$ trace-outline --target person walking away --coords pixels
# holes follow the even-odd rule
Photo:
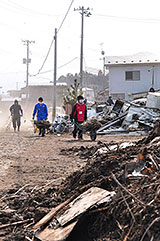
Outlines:
[[[72,121],[74,118],[74,129],[72,133],[73,133],[73,136],[75,139],[78,133],[78,139],[81,140],[83,139],[83,135],[82,131],[79,127],[78,125],[83,123],[83,122],[87,120],[87,108],[85,104],[84,105],[84,100],[83,96],[79,95],[77,98],[77,102],[73,107],[72,112],[70,117]]]
[[[15,100],[13,105],[10,107],[10,111],[12,118],[13,127],[15,132],[16,132],[16,127],[18,131],[20,131],[21,119],[21,118],[23,115],[23,111],[21,107],[22,106],[18,104],[18,100]]]
[[[47,106],[44,102],[43,104],[43,99],[44,98],[40,97],[38,98],[38,102],[35,106],[33,112],[33,116],[32,120],[33,119],[35,118],[35,114],[37,118],[37,121],[47,120],[48,116],[48,111]],[[39,128],[39,135],[45,136],[45,128]]]

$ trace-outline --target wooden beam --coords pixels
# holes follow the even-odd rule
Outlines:
[[[44,225],[52,218],[53,218],[54,215],[61,209],[73,200],[73,196],[72,198],[67,200],[51,210],[48,214],[44,216],[41,220],[32,227],[33,230],[36,231]]]

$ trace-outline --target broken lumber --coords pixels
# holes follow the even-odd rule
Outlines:
[[[69,208],[65,211],[65,213],[58,218],[57,219],[59,223],[63,226],[72,220],[86,211],[91,207],[103,199],[108,196],[110,196],[110,192],[107,191],[101,188],[96,187],[92,187],[86,191],[79,196],[75,199],[69,204]]]
[[[137,198],[136,197],[136,196],[126,189],[117,179],[113,173],[111,173],[114,180],[117,184],[131,196],[134,198],[132,199],[134,199],[142,205],[144,206],[145,205],[142,201]]]
[[[104,202],[108,203],[111,201],[111,197],[115,195],[115,192],[110,192],[104,189],[96,187],[91,187],[68,204],[66,211],[63,212],[59,217],[55,217],[57,222],[58,223],[52,229],[52,223],[43,230],[37,233],[36,232],[36,237],[41,240],[50,241],[61,241],[66,239],[69,235],[78,221],[81,216],[82,215],[91,208],[95,205],[101,204]],[[59,211],[60,209],[60,204],[58,207]],[[37,224],[36,228],[39,227]]]
[[[12,223],[6,224],[1,225],[0,228],[1,229],[9,227],[18,225],[27,223],[33,221],[33,217],[32,219],[29,219],[16,222]]]
[[[64,207],[73,200],[73,197],[69,199],[59,205],[51,210],[48,214],[43,217],[39,222],[34,225],[32,229],[35,231],[36,231],[44,225],[52,218],[53,218],[53,217],[58,211]]]
[[[76,221],[64,227],[59,227],[56,229],[52,229],[48,227],[47,227],[42,231],[44,232],[40,232],[36,237],[40,240],[45,241],[62,241],[66,240],[66,239],[69,235],[75,226],[78,221]]]

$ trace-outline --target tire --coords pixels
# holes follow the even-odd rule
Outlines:
[[[96,132],[95,131],[91,131],[93,132],[90,132],[90,137],[92,141],[95,141],[97,136]]]

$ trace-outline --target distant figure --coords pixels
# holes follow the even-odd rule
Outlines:
[[[77,102],[73,107],[72,112],[70,116],[71,120],[75,119],[73,120],[75,121],[74,125],[73,136],[75,139],[78,132],[78,139],[80,140],[84,139],[83,138],[82,130],[81,130],[78,125],[83,123],[83,122],[87,120],[87,108],[85,104],[84,105],[84,100],[83,96],[79,95],[77,98]]]
[[[151,87],[149,91],[150,92],[155,92],[155,91],[153,87]]]
[[[110,106],[113,104],[114,104],[114,103],[111,96],[109,96],[109,98],[107,100],[106,104]]]
[[[33,118],[34,120],[36,113],[37,115],[37,121],[47,120],[48,116],[48,112],[47,105],[43,103],[43,98],[41,97],[38,98],[38,102],[35,106],[33,112]],[[42,135],[43,137],[45,134],[45,128],[39,128],[39,135],[43,134]]]
[[[18,104],[18,100],[15,100],[14,103],[10,108],[10,110],[12,118],[13,127],[15,132],[16,132],[16,127],[18,131],[20,131],[21,119],[21,118],[23,115],[23,111],[21,107],[22,106]]]

